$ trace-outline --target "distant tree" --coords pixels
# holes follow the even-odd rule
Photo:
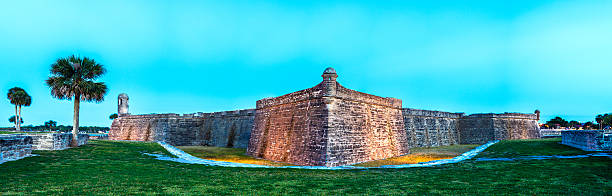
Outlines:
[[[15,123],[16,117],[17,116],[12,116],[8,119],[10,123]],[[24,122],[22,118],[20,119],[20,123],[23,123]]]
[[[550,127],[556,128],[561,127],[568,127],[569,123],[567,121],[560,117],[556,117],[550,120],[546,123]]]
[[[51,76],[46,81],[47,85],[50,87],[52,96],[62,100],[74,100],[74,105],[73,126],[72,130],[73,136],[72,146],[77,146],[77,142],[79,126],[79,117],[80,103],[81,101],[94,102],[102,102],[107,91],[107,86],[102,82],[96,82],[106,71],[102,65],[97,63],[95,60],[87,57],[81,58],[73,55],[73,56],[58,59],[55,63],[51,65]]]
[[[30,95],[23,89],[18,87],[16,87],[9,89],[9,92],[7,93],[7,97],[10,101],[11,104],[15,105],[15,116],[20,119],[21,119],[21,110],[22,106],[30,106],[32,100]],[[17,131],[21,130],[21,121],[15,121],[15,127]]]
[[[584,129],[592,129],[597,128],[595,124],[593,122],[589,121],[589,122],[584,123]]]
[[[611,126],[612,124],[612,114],[600,114],[595,117],[597,123],[598,123],[600,127],[598,128],[602,129],[607,126]]]
[[[44,127],[48,130],[52,130],[55,129],[56,125],[57,127],[57,122],[52,120],[50,120],[44,123]]]
[[[578,129],[581,125],[581,123],[577,121],[571,120],[573,121],[571,121],[568,123],[569,127],[575,128]]]
[[[599,114],[601,115],[597,115],[595,118],[596,122],[600,125],[600,129],[601,127],[602,123],[601,125],[603,119],[603,115]]]
[[[111,120],[115,120],[114,119],[118,118],[118,114],[116,113],[112,114],[109,116],[110,121]]]
[[[608,114],[604,114],[606,115],[603,115],[602,123],[601,123],[603,127],[610,126],[612,126],[612,115]]]

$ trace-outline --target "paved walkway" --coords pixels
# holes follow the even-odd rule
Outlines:
[[[423,167],[427,167],[458,162],[472,158],[492,145],[500,141],[496,140],[482,145],[451,159],[444,159],[421,163],[414,164],[394,165],[388,165],[377,167],[366,167],[344,166],[335,167],[313,166],[284,166],[278,167],[261,165],[240,163],[216,161],[203,159],[193,156],[179,149],[164,142],[158,142],[162,147],[178,158],[169,157],[164,155],[145,153],[144,154],[156,157],[156,159],[161,160],[192,164],[200,164],[212,166],[231,167],[258,168],[273,168],[282,169],[286,168],[301,169],[312,169],[331,170],[354,169],[363,169],[386,168],[402,168]]]

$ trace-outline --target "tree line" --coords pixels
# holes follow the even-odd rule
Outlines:
[[[541,128],[549,129],[558,128],[573,128],[577,129],[581,128],[589,130],[596,129],[609,129],[612,125],[612,113],[605,114],[600,114],[595,117],[595,121],[590,121],[583,123],[574,120],[568,121],[558,116],[550,120],[543,124]]]

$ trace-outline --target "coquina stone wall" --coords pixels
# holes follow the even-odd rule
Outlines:
[[[459,144],[459,123],[464,113],[455,113],[436,111],[423,110],[404,108],[402,110],[405,127],[407,134],[410,147],[428,147],[445,146]]]
[[[45,133],[43,134],[30,134],[33,142],[32,147],[33,150],[61,150],[69,148],[73,137],[72,133]],[[79,146],[87,144],[89,138],[89,134],[78,134],[78,138],[77,142]]]
[[[612,151],[612,138],[612,134],[608,135],[607,138],[603,138],[604,132],[603,130],[573,130],[569,131],[561,131],[562,139],[562,144],[570,146],[581,149],[587,151]]]
[[[387,158],[407,154],[409,150],[401,109],[401,100],[390,98],[385,98],[358,92],[343,87],[335,80],[337,76],[332,68],[323,73],[323,82],[312,88],[273,98],[258,100],[255,121],[248,149],[247,154],[256,157],[300,165],[327,166],[331,167]]]
[[[20,159],[31,155],[32,149],[32,137],[26,135],[14,134],[0,135],[0,163]]]
[[[482,144],[488,141],[497,140],[533,139],[540,138],[540,133],[538,123],[539,117],[535,114],[509,113],[505,113],[501,114],[474,114],[462,117],[459,124],[459,143],[464,144]]]
[[[254,118],[255,110],[250,109],[248,110],[243,110],[209,113],[201,113],[180,115],[174,114],[124,115],[114,120],[109,133],[109,139],[114,140],[155,141],[163,141],[176,146],[185,146],[200,145],[224,147],[246,148],[248,143]]]

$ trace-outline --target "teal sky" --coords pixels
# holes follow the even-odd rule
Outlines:
[[[109,70],[101,80],[109,85],[109,93],[103,103],[83,103],[81,113],[81,125],[110,126],[108,116],[116,111],[117,94],[124,92],[130,95],[130,111],[135,114],[211,112],[255,107],[255,101],[267,97],[278,96],[314,86],[321,81],[320,74],[329,65],[338,71],[340,83],[346,87],[371,94],[402,99],[404,107],[469,113],[510,112],[532,113],[536,109],[541,109],[544,118],[558,116],[583,121],[592,120],[596,114],[612,112],[612,5],[612,1],[515,1],[511,3],[495,1],[440,1],[435,3],[423,1],[264,1],[112,1],[69,1],[65,0],[43,1],[20,0],[2,2],[0,6],[0,89],[5,95],[9,88],[16,86],[24,88],[33,96],[33,105],[23,109],[24,124],[38,125],[49,119],[69,126],[72,121],[72,102],[53,99],[44,81],[49,75],[49,67],[57,58],[75,54],[94,58]],[[0,126],[11,126],[7,119],[13,115],[13,107],[5,97],[0,103]]]

